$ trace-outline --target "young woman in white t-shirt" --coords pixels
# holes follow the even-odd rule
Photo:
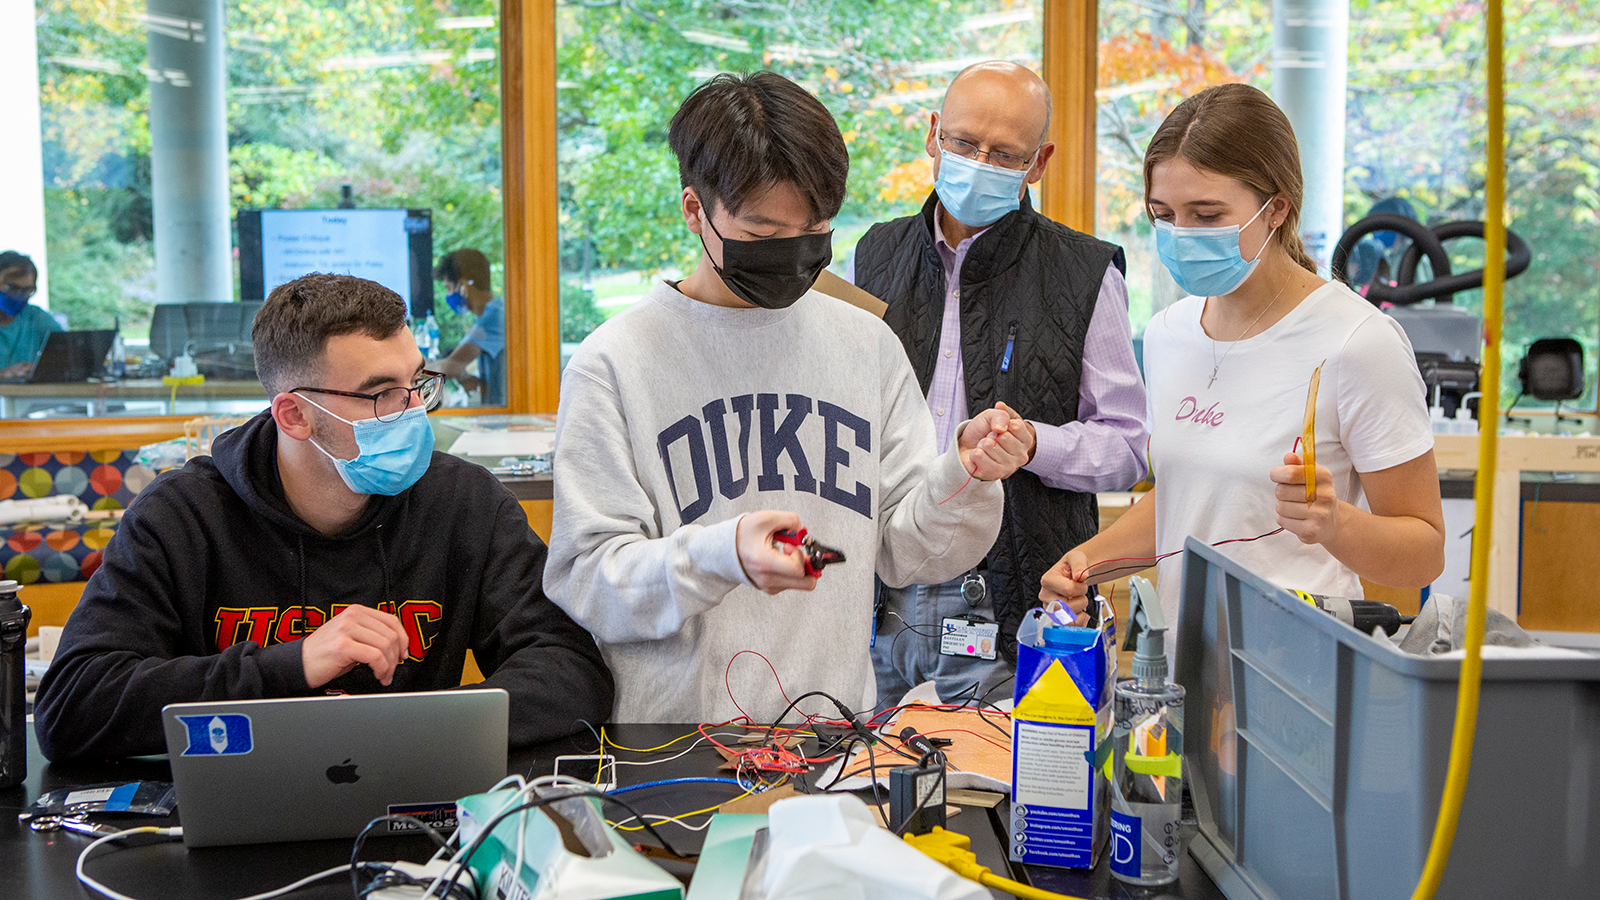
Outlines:
[[[1086,586],[1148,567],[1148,558],[1181,549],[1188,535],[1212,543],[1282,532],[1221,548],[1243,565],[1284,587],[1349,598],[1362,597],[1360,578],[1391,586],[1420,587],[1431,583],[1443,569],[1443,517],[1424,389],[1409,341],[1398,325],[1344,285],[1321,279],[1297,234],[1303,187],[1297,146],[1290,123],[1265,94],[1244,84],[1227,84],[1204,91],[1179,104],[1153,137],[1144,161],[1147,209],[1157,230],[1158,253],[1188,297],[1151,317],[1144,346],[1151,426],[1150,462],[1156,485],[1108,530],[1072,549],[1043,579],[1040,597],[1084,610]],[[1311,376],[1323,364],[1316,408],[1316,500],[1307,503],[1303,460],[1297,453]],[[1161,562],[1157,582],[1168,623],[1177,623],[1181,553]]]

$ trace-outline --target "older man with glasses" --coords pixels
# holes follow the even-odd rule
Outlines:
[[[1132,349],[1122,250],[1045,218],[1032,209],[1027,187],[1041,179],[1055,146],[1046,139],[1052,107],[1047,86],[1034,72],[1015,63],[996,61],[972,65],[952,80],[940,110],[930,114],[925,150],[932,159],[936,185],[919,214],[876,225],[858,243],[852,263],[854,283],[888,303],[885,319],[902,341],[928,402],[941,451],[970,411],[1005,404],[1027,421],[1028,464],[1005,482],[1005,512],[999,538],[979,567],[946,584],[880,590],[873,656],[881,705],[893,702],[909,687],[932,679],[945,699],[974,689],[980,695],[999,687],[1013,672],[1016,626],[1037,601],[1041,576],[1064,552],[1098,531],[1094,492],[1128,488],[1144,476],[1145,394]]]
[[[35,710],[40,747],[50,759],[114,757],[162,752],[161,707],[178,702],[444,689],[459,685],[468,649],[488,678],[484,686],[505,688],[511,697],[511,742],[524,744],[569,734],[586,721],[603,722],[612,709],[613,681],[592,639],[542,594],[545,548],[511,493],[483,468],[434,451],[427,410],[438,398],[441,375],[425,370],[398,295],[376,283],[348,276],[309,275],[275,288],[254,319],[253,336],[258,373],[271,398],[269,410],[215,440],[211,457],[200,457],[154,481],[128,510],[65,628],[55,660],[41,683]]]

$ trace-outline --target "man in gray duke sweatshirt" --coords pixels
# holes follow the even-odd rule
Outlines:
[[[683,218],[704,247],[697,269],[679,283],[658,283],[644,300],[601,326],[582,345],[565,370],[557,425],[553,540],[544,583],[549,597],[595,635],[617,681],[616,721],[717,722],[743,715],[769,722],[804,691],[822,690],[859,710],[872,707],[876,691],[869,657],[874,573],[891,585],[942,582],[974,566],[997,538],[1003,498],[999,483],[1027,460],[1024,422],[1003,406],[974,415],[945,454],[935,456],[932,420],[900,341],[878,318],[809,289],[831,258],[830,221],[843,203],[849,157],[836,124],[817,99],[783,77],[766,71],[746,77],[720,75],[693,91],[672,120],[668,139],[680,162]],[[800,553],[774,540],[775,532],[801,527],[848,558],[816,577],[807,575]]]

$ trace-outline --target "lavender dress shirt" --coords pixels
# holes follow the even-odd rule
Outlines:
[[[1113,263],[1107,267],[1086,335],[1079,389],[1079,420],[1062,424],[1031,421],[1036,433],[1036,451],[1026,467],[1051,488],[1083,492],[1126,489],[1144,478],[1147,472],[1145,453],[1148,436],[1144,385],[1133,352],[1125,281]],[[947,284],[936,365],[927,398],[936,429],[936,449],[941,452],[949,446],[959,424],[968,418],[966,385],[961,350],[960,319],[960,271],[970,247],[981,231],[952,248],[946,241],[936,213],[934,220],[936,246],[944,266]],[[854,283],[854,258],[848,264],[845,279]]]

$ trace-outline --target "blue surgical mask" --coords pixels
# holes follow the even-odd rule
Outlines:
[[[414,485],[428,469],[434,445],[434,435],[426,415],[426,409],[420,406],[409,408],[394,420],[385,423],[375,418],[352,421],[344,419],[307,397],[308,401],[330,415],[352,426],[359,454],[352,460],[338,459],[312,440],[312,444],[332,460],[336,469],[350,490],[358,494],[397,495]]]
[[[450,310],[458,314],[463,314],[469,311],[465,297],[460,291],[455,291],[446,295],[445,300]]]
[[[1205,297],[1227,295],[1241,286],[1259,264],[1260,258],[1276,229],[1272,230],[1253,260],[1243,260],[1239,239],[1242,229],[1252,224],[1270,204],[1270,199],[1244,226],[1198,227],[1177,227],[1162,219],[1154,222],[1158,255],[1180,288],[1190,295]]]
[[[1023,184],[1033,164],[1022,170],[1013,170],[983,163],[954,154],[941,148],[940,164],[935,189],[944,209],[960,222],[970,227],[982,227],[992,224],[1008,213],[1019,208]]]
[[[0,291],[0,312],[13,318],[19,315],[28,305],[29,295],[20,292],[14,293]]]

